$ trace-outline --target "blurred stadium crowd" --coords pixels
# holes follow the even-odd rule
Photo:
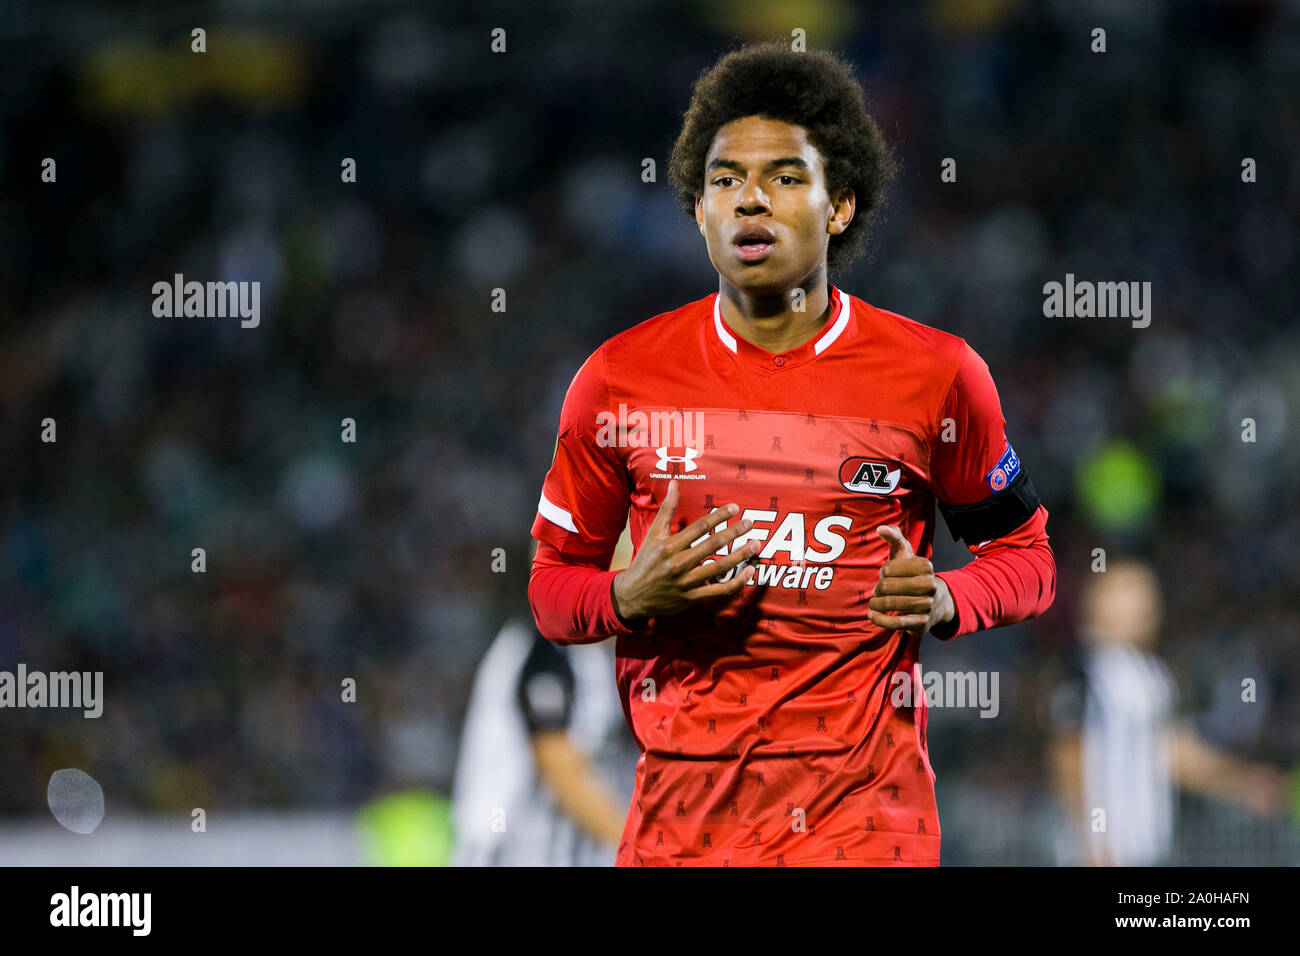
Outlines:
[[[904,170],[867,260],[831,280],[867,301],[968,338],[993,370],[1014,444],[1048,508],[1059,577],[1058,602],[1041,620],[922,649],[925,668],[999,671],[1001,715],[936,709],[928,732],[949,863],[1049,862],[1048,701],[1078,623],[1074,598],[1098,548],[1152,560],[1168,607],[1159,643],[1186,712],[1208,738],[1237,753],[1287,766],[1300,754],[1300,447],[1300,331],[1295,320],[1300,188],[1300,8],[1287,2],[929,2],[869,5],[807,0],[786,5],[664,3],[477,5],[471,17],[411,3],[305,4],[291,17],[267,3],[179,5],[0,4],[0,176],[0,666],[105,671],[103,718],[56,711],[0,711],[0,817],[42,815],[50,772],[79,766],[103,783],[110,810],[356,807],[398,786],[449,790],[461,717],[477,660],[507,616],[525,609],[529,531],[565,388],[581,361],[608,335],[717,289],[700,235],[673,204],[663,167],[694,77],[736,38],[787,35],[792,27],[853,59]],[[1180,859],[1201,862],[1296,862],[1295,836],[1192,801]],[[1152,282],[1153,321],[1044,318],[1042,285],[1065,278]],[[151,288],[173,277],[262,282],[262,321],[153,317]],[[940,531],[935,566],[963,564],[970,556]],[[1241,676],[1258,679],[1258,704],[1240,705]],[[207,28],[207,54],[189,52],[192,27]],[[1089,52],[1093,27],[1107,28],[1107,53]],[[43,157],[57,159],[57,183],[39,181]],[[342,158],[356,158],[357,183],[340,182]],[[493,27],[507,28],[507,52],[489,50]],[[940,182],[942,158],[957,159],[957,182]],[[341,681],[357,680],[357,703],[340,702]],[[342,419],[356,419],[357,442],[340,442]],[[207,573],[190,571],[194,547],[206,549]],[[643,158],[658,163],[658,182],[641,181]],[[57,442],[40,441],[44,418],[56,420]],[[1256,160],[1257,182],[1242,182],[1243,158]]]

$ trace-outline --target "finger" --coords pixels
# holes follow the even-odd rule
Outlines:
[[[870,621],[880,627],[892,630],[917,630],[925,628],[929,620],[928,615],[900,615],[896,616],[888,615],[868,609]]]
[[[868,608],[882,613],[895,612],[901,612],[905,614],[922,614],[928,617],[933,609],[934,600],[930,597],[921,596],[917,597],[909,596],[879,596],[871,598],[868,602]]]
[[[933,565],[929,559],[917,556],[902,557],[885,562],[881,568],[880,577],[909,577],[922,576],[932,573]]]
[[[684,589],[702,584],[725,573],[731,569],[751,559],[758,551],[760,547],[759,543],[750,541],[726,556],[712,561],[707,561],[687,571],[679,580],[679,586]]]
[[[876,595],[933,595],[937,593],[937,582],[933,574],[913,577],[903,578],[880,578],[872,592]]]
[[[682,571],[700,563],[705,557],[716,552],[753,528],[754,521],[746,519],[714,532],[686,551],[682,552],[678,559],[682,562]],[[716,523],[712,528],[718,528]]]
[[[889,561],[899,557],[912,557],[914,553],[910,544],[896,525],[884,525],[876,528],[878,535],[890,544]]]
[[[736,575],[726,582],[705,585],[683,592],[682,596],[691,601],[705,600],[710,598],[732,596],[751,581],[755,571],[754,567],[739,570]]]
[[[658,512],[647,530],[647,536],[659,535],[666,537],[680,500],[680,493],[675,479],[670,479],[667,490]]]
[[[687,551],[692,548],[693,542],[717,528],[739,512],[739,505],[732,503],[715,509],[671,536],[666,543],[665,552],[670,555]],[[712,550],[716,550],[721,545],[715,545]]]

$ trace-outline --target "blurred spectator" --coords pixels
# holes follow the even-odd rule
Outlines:
[[[1052,758],[1059,792],[1068,823],[1061,832],[1061,851],[1066,862],[1126,866],[1171,864],[1175,819],[1174,787],[1238,804],[1260,814],[1279,814],[1285,809],[1286,785],[1282,771],[1228,755],[1205,742],[1189,720],[1178,715],[1176,687],[1165,665],[1151,652],[1161,629],[1161,598],[1154,574],[1146,563],[1128,558],[1091,577],[1083,596],[1082,655],[1070,676],[1056,691],[1051,705],[1058,730]],[[1246,708],[1262,706],[1253,701],[1240,704]]]

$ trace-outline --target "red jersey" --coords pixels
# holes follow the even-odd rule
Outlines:
[[[570,562],[604,570],[627,519],[638,550],[673,477],[681,493],[672,531],[733,500],[756,525],[729,546],[763,542],[754,579],[726,604],[694,605],[631,630],[606,613],[604,634],[616,633],[617,681],[626,717],[641,749],[634,796],[616,861],[619,865],[935,864],[939,862],[940,828],[927,749],[924,692],[896,704],[900,674],[920,689],[919,635],[872,625],[866,607],[889,549],[876,526],[897,524],[919,556],[931,556],[936,503],[974,507],[1004,491],[1020,470],[987,366],[963,339],[880,309],[830,286],[830,319],[807,343],[778,355],[738,337],[722,319],[717,292],[640,324],[606,341],[578,370],[565,399],[554,461],[546,476],[532,535]],[[949,578],[962,633],[1015,618],[979,598],[979,583]],[[1033,500],[1031,517],[997,533],[1044,545],[1046,511]],[[1032,582],[1027,617],[1051,602],[1051,586]],[[593,593],[607,599],[608,581],[602,575]],[[999,541],[967,542],[975,553]]]

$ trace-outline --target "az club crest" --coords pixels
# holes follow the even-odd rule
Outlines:
[[[850,457],[842,463],[839,470],[839,478],[843,487],[847,490],[860,493],[880,495],[889,495],[898,485],[901,474],[901,467],[895,462],[859,457]]]

